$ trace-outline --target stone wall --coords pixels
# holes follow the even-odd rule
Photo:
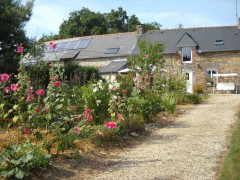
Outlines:
[[[216,68],[218,72],[218,74],[224,74],[235,73],[240,74],[240,52],[235,52],[231,51],[227,52],[217,52],[199,53],[193,50],[192,53],[192,63],[190,64],[182,64],[181,57],[181,51],[175,54],[169,55],[165,55],[164,57],[166,64],[166,68],[171,67],[173,73],[176,72],[181,72],[183,68],[184,69],[192,69],[193,71],[193,86],[197,84],[201,84],[206,87],[206,88],[208,92],[212,92],[213,86],[211,85],[206,85],[206,70],[209,68]],[[224,83],[233,82],[237,85],[239,86],[239,92],[240,90],[240,77],[218,77],[217,82],[220,83]]]

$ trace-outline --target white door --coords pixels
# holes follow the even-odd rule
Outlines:
[[[186,83],[187,88],[187,92],[189,93],[193,93],[193,74],[192,70],[188,69],[185,71],[185,72],[187,84]]]

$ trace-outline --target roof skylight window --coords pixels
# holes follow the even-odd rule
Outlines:
[[[214,44],[216,46],[225,44],[224,43],[224,41],[222,40],[216,40]]]

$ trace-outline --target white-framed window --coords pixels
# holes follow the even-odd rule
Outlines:
[[[217,68],[209,68],[207,69],[206,70],[206,84],[211,85],[209,84],[213,85],[214,82],[214,80],[217,85],[217,80],[218,80],[216,76],[212,76],[215,74],[217,74]]]
[[[191,48],[185,47],[186,48],[182,48],[182,63],[192,63],[192,49]]]

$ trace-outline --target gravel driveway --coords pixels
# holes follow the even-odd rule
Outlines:
[[[143,143],[133,148],[129,151],[120,154],[117,162],[106,171],[93,178],[94,179],[172,179],[197,180],[216,179],[216,169],[220,154],[226,150],[226,142],[227,132],[232,124],[238,119],[236,113],[240,104],[240,95],[230,94],[227,95],[215,95],[210,97],[208,101],[195,107],[177,119],[173,125],[157,130]]]

